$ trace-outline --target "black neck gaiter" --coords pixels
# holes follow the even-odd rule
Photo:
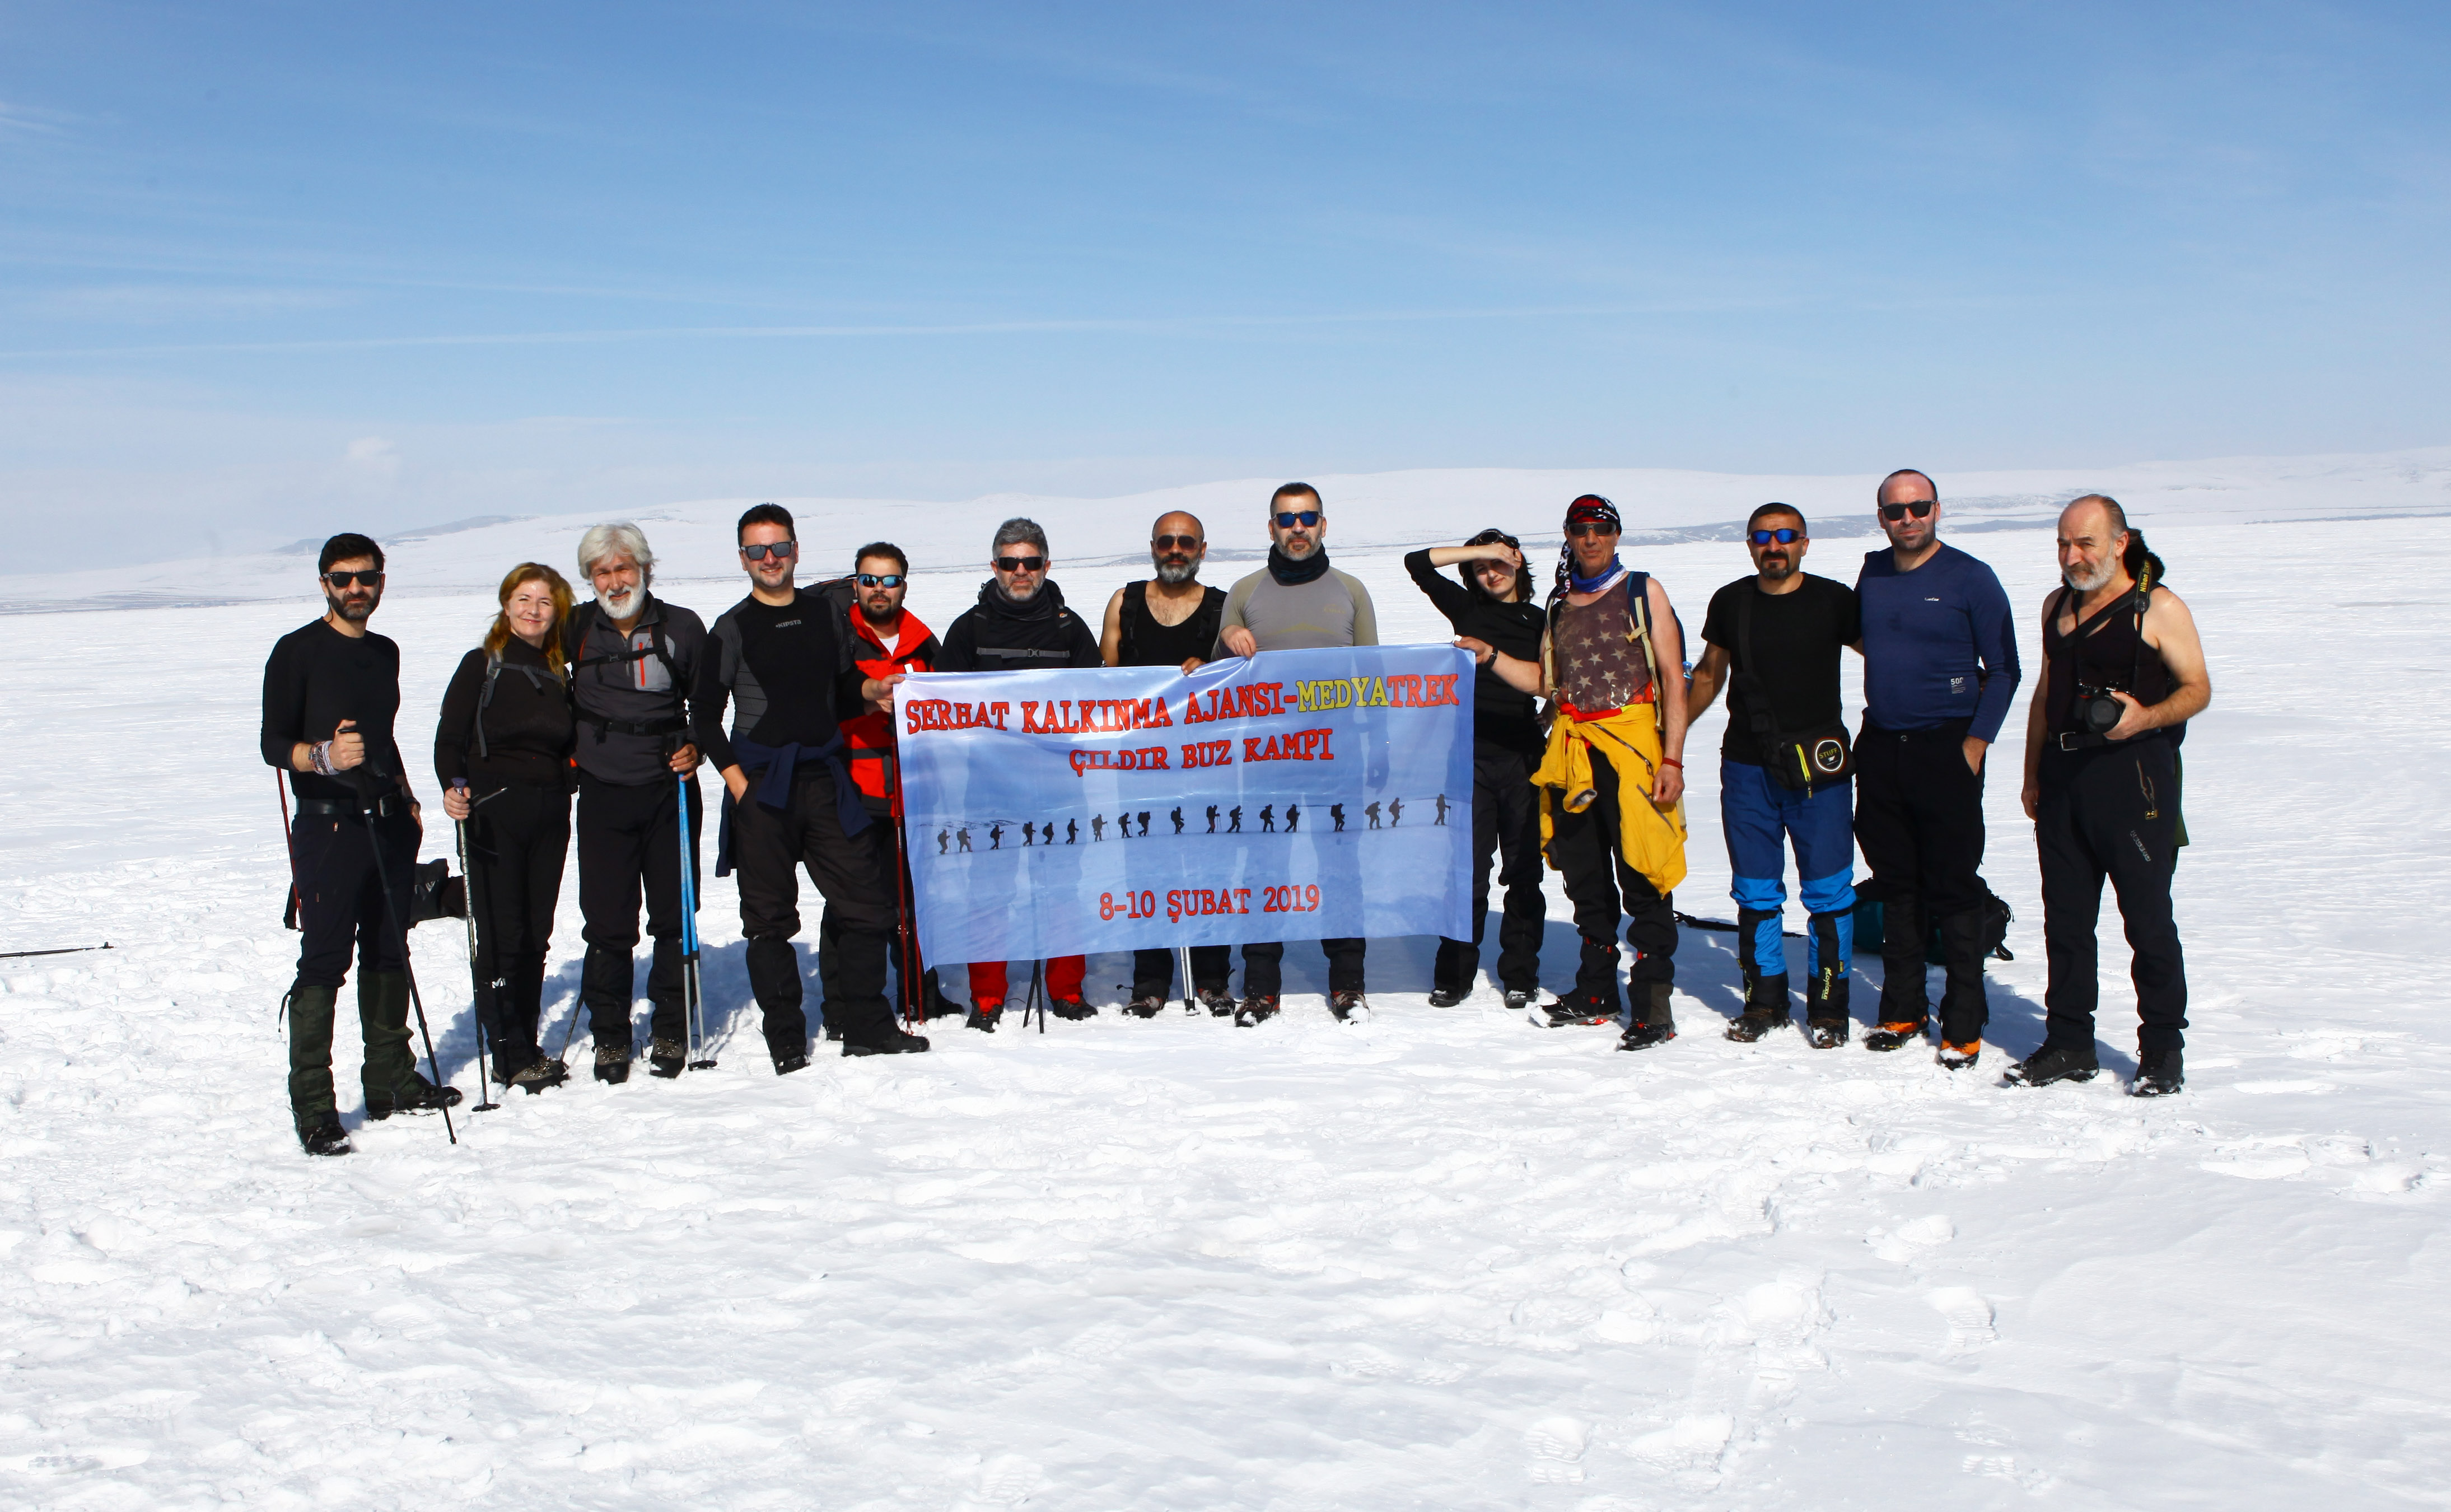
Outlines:
[[[1288,586],[1310,582],[1324,576],[1328,570],[1328,552],[1323,542],[1309,557],[1298,560],[1288,557],[1278,547],[1272,544],[1268,558],[1268,570],[1276,582]]]

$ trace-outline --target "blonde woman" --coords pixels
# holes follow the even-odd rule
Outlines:
[[[528,561],[512,569],[500,585],[500,612],[481,643],[463,658],[446,689],[436,736],[435,764],[450,818],[469,821],[469,862],[478,932],[477,1016],[491,1048],[497,1080],[534,1093],[566,1079],[564,1063],[542,1054],[538,1040],[543,972],[570,835],[571,763],[577,741],[561,638],[575,598],[568,580],[549,566]]]

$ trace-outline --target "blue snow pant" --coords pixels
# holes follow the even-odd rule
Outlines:
[[[1814,997],[1829,998],[1829,983],[1844,980],[1851,967],[1855,893],[1852,883],[1853,849],[1851,784],[1842,781],[1798,792],[1776,783],[1763,767],[1722,758],[1720,773],[1722,823],[1732,869],[1732,896],[1738,908],[1738,943],[1749,1005],[1786,1011],[1786,971],[1782,941],[1784,840],[1793,843],[1803,902],[1811,914],[1808,947],[1809,973],[1820,986]]]

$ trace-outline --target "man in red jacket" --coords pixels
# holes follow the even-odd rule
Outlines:
[[[908,674],[933,671],[940,645],[927,625],[904,607],[909,577],[906,554],[891,542],[875,541],[857,551],[853,575],[823,585],[818,591],[843,613],[854,659],[870,677],[891,681]],[[935,971],[918,972],[915,921],[909,917],[907,863],[896,844],[902,807],[895,734],[890,706],[880,704],[841,724],[851,772],[871,815],[896,822],[873,824],[865,832],[880,847],[879,874],[896,879],[893,902],[897,912],[896,970],[903,976],[902,998],[908,1004],[916,984],[923,1018],[957,1011],[940,994]],[[820,984],[831,983],[838,950],[831,908],[818,929]]]

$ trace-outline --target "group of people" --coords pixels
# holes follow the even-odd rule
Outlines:
[[[709,625],[651,591],[657,559],[635,524],[595,525],[577,551],[590,603],[552,566],[521,562],[501,579],[499,615],[445,691],[433,753],[446,815],[464,829],[479,1025],[500,1085],[539,1092],[569,1074],[538,1040],[546,950],[575,827],[586,952],[579,980],[597,1079],[620,1084],[632,1069],[634,958],[645,899],[651,1074],[675,1077],[689,1061],[702,763],[722,780],[716,875],[736,872],[748,975],[776,1074],[807,1066],[798,873],[823,898],[816,960],[826,1033],[850,1056],[927,1051],[904,1023],[959,1012],[970,1029],[994,1031],[1010,990],[1007,962],[967,962],[968,1007],[952,1005],[914,945],[891,698],[908,674],[1129,665],[1181,667],[1271,651],[1378,644],[1369,588],[1329,564],[1322,497],[1297,481],[1268,501],[1268,561],[1224,591],[1201,582],[1206,527],[1179,510],[1153,522],[1150,577],[1116,591],[1096,632],[1063,599],[1044,529],[1023,518],[996,529],[979,599],[938,638],[907,606],[908,557],[889,541],[860,547],[849,576],[803,588],[794,518],[775,503],[749,509],[735,534],[749,593]],[[1860,846],[1880,918],[1883,983],[1867,1047],[1891,1051],[1932,1035],[1943,1066],[1976,1065],[1988,1016],[1982,970],[2007,916],[1982,879],[1984,767],[2021,679],[2012,609],[1990,567],[1938,539],[1938,488],[1912,468],[1883,481],[1875,503],[1887,548],[1867,554],[1853,587],[1801,571],[1811,538],[1800,509],[1765,503],[1745,527],[1753,569],[1711,597],[1695,661],[1667,587],[1620,560],[1621,516],[1604,497],[1576,498],[1544,603],[1518,538],[1497,530],[1406,556],[1405,569],[1475,658],[1472,938],[1440,941],[1430,1003],[1449,1007],[1477,992],[1493,870],[1502,893],[1495,978],[1507,1005],[1554,1025],[1616,1023],[1624,1051],[1674,1039],[1675,889],[1685,875],[1684,751],[1689,725],[1725,688],[1731,704],[1719,774],[1745,1006],[1726,1034],[1752,1042],[1792,1020],[1783,931],[1788,847],[1808,917],[1804,1031],[1816,1048],[1848,1043]],[[2045,669],[2029,709],[2023,794],[2041,854],[2049,976],[2047,1041],[2007,1076],[2028,1086],[2095,1075],[2096,922],[2106,876],[2126,919],[2142,1023],[2137,1095],[2179,1090],[2186,989],[2169,894],[2181,824],[2178,742],[2211,693],[2193,622],[2115,500],[2089,494],[2059,517],[2060,586],[2041,609]],[[278,641],[265,668],[262,751],[296,798],[288,843],[302,956],[289,998],[291,1113],[308,1152],[347,1152],[332,1085],[329,1040],[354,947],[367,1115],[455,1106],[461,1093],[419,1075],[410,1045],[404,929],[422,816],[397,743],[399,649],[367,627],[383,593],[382,547],[343,533],[318,557],[326,614]],[[1239,999],[1226,945],[1187,950],[1190,997],[1246,1027],[1280,1011],[1284,942],[1244,944]],[[1580,941],[1574,988],[1538,1005],[1543,863],[1559,871]],[[1366,1008],[1365,940],[1321,940],[1338,1020]],[[1135,951],[1127,1012],[1151,1017],[1170,999],[1175,952]],[[1088,1018],[1078,954],[1043,963],[1050,1011]],[[1842,652],[1863,658],[1866,717],[1852,736],[1840,717]],[[1945,972],[1935,1026],[1926,959]]]

